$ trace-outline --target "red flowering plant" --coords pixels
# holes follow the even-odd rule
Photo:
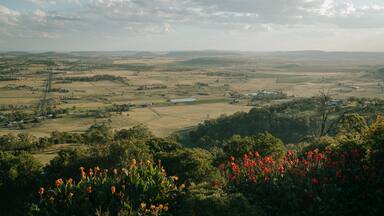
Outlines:
[[[328,148],[322,152],[317,149],[300,154],[294,151],[287,151],[285,155],[282,159],[275,160],[272,156],[267,156],[261,157],[258,152],[249,152],[244,154],[241,158],[229,157],[226,163],[220,164],[219,168],[221,169],[222,173],[228,180],[229,190],[236,190],[241,192],[254,202],[263,205],[266,210],[273,215],[300,214],[312,214],[316,212],[320,214],[327,212],[337,213],[337,209],[345,213],[346,208],[355,209],[357,208],[353,201],[363,201],[370,181],[374,177],[371,170],[365,161],[365,152],[358,148]]]
[[[128,168],[108,170],[97,167],[86,170],[84,167],[80,167],[80,178],[76,181],[70,178],[66,180],[61,179],[57,179],[52,187],[42,187],[38,190],[36,203],[31,206],[31,215],[118,215],[122,213],[129,215],[167,215],[171,209],[172,203],[179,194],[181,189],[176,186],[177,176],[168,177],[165,172],[160,163],[153,165],[150,161],[137,163],[135,159]]]

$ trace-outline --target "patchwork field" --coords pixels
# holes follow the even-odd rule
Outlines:
[[[383,76],[378,71],[383,67],[384,55],[379,53],[365,53],[361,54],[310,52],[275,53],[173,52],[175,53],[147,53],[143,56],[133,53],[118,56],[103,54],[88,55],[76,53],[58,54],[49,53],[37,54],[3,54],[0,61],[0,134],[26,132],[38,136],[45,136],[55,130],[61,131],[80,132],[85,130],[94,123],[106,122],[115,128],[128,128],[142,123],[159,136],[166,136],[196,125],[204,120],[241,111],[247,111],[254,106],[260,106],[275,102],[275,99],[257,100],[250,96],[262,90],[271,91],[278,91],[285,95],[285,99],[315,96],[321,91],[328,91],[333,98],[360,97],[383,97]],[[192,98],[193,102],[173,103],[172,99]]]

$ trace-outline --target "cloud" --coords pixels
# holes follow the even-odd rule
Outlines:
[[[16,11],[10,9],[2,5],[0,5],[0,22],[2,22],[4,24],[12,26],[16,25],[16,24],[18,20],[19,15],[20,17],[20,13]]]
[[[133,35],[152,34],[167,34],[178,31],[181,26],[190,26],[202,28],[221,30],[232,30],[248,32],[270,32],[297,27],[307,26],[311,28],[322,25],[333,26],[339,28],[384,28],[384,4],[374,3],[369,4],[370,1],[344,0],[27,0],[38,6],[34,9],[29,11],[19,11],[0,5],[0,20],[5,26],[1,37],[15,37],[26,34],[38,37],[52,35],[69,35],[74,33],[89,34],[111,35],[124,37]],[[56,37],[44,37],[48,38],[58,38]]]

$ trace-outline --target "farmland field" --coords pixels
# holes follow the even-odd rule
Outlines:
[[[211,52],[190,52],[148,53],[144,55],[129,52],[125,54],[113,55],[102,53],[89,54],[85,53],[64,53],[20,54],[4,53],[0,59],[0,105],[2,118],[7,115],[19,112],[29,114],[25,119],[2,120],[0,134],[27,132],[39,137],[48,135],[53,130],[73,132],[83,132],[93,123],[108,122],[114,129],[129,128],[138,124],[146,125],[155,135],[166,136],[196,125],[205,120],[218,117],[223,114],[230,114],[240,111],[247,111],[253,107],[269,104],[271,100],[252,101],[248,94],[263,90],[278,90],[284,93],[287,99],[314,96],[325,90],[335,98],[360,97],[383,98],[383,85],[382,74],[376,73],[382,66],[384,55],[379,53],[331,53],[315,52],[310,55],[304,52],[270,53]],[[194,98],[194,102],[171,103],[170,99]],[[130,109],[115,111],[113,107],[125,105]],[[34,118],[44,119],[40,121],[29,120]],[[53,117],[47,113],[56,113]]]

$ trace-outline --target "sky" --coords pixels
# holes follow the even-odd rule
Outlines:
[[[336,51],[384,51],[384,0],[0,0],[0,51],[103,51],[126,50],[166,51],[175,50],[232,50],[255,51],[315,50]]]

